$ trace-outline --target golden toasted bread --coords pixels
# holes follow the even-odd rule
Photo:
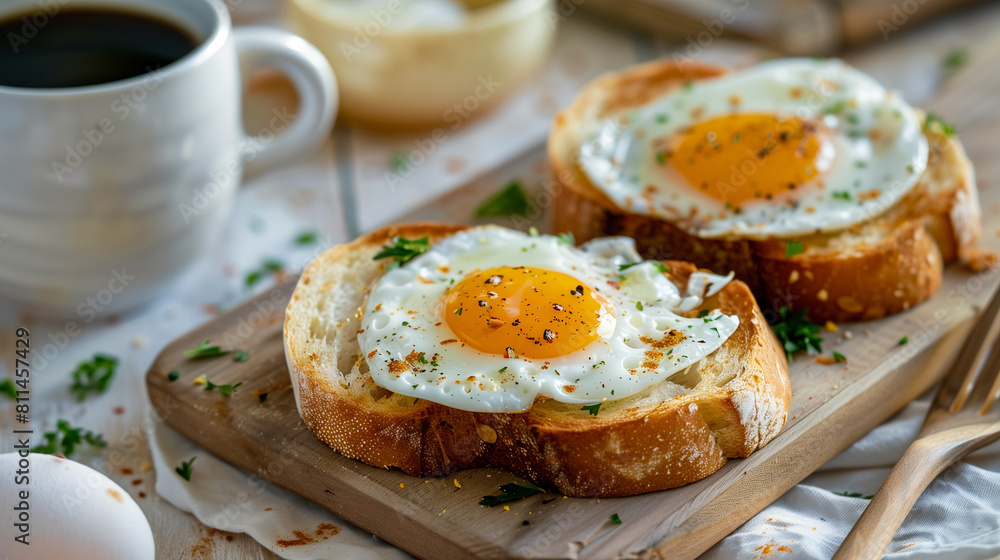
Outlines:
[[[899,202],[858,225],[835,232],[798,237],[802,252],[789,252],[783,239],[757,241],[738,237],[711,239],[696,237],[663,219],[623,211],[590,181],[579,165],[579,147],[599,122],[634,109],[693,80],[707,79],[724,75],[724,68],[699,63],[679,64],[672,61],[655,61],[597,78],[582,91],[573,104],[556,117],[547,147],[555,178],[554,231],[572,232],[579,241],[610,235],[635,237],[638,250],[645,258],[664,259],[680,258],[716,272],[732,272],[749,286],[767,315],[781,307],[806,308],[813,321],[847,321],[873,319],[904,310],[930,297],[940,286],[944,264],[960,261],[977,270],[993,263],[995,256],[976,249],[980,233],[980,210],[972,167],[957,139],[925,126],[930,147],[928,165],[915,187]]]
[[[285,349],[298,409],[309,429],[338,452],[377,467],[394,467],[415,476],[439,476],[470,467],[499,467],[570,496],[607,497],[624,496],[679,486],[702,478],[718,470],[729,457],[745,457],[771,440],[783,426],[790,400],[786,358],[744,282],[732,281],[701,306],[740,316],[739,327],[720,349],[665,381],[631,397],[603,402],[597,417],[575,406],[540,398],[524,413],[473,413],[394,393],[374,383],[356,340],[369,289],[384,272],[386,263],[372,259],[382,246],[398,236],[413,238],[429,236],[432,244],[462,229],[461,225],[413,224],[385,228],[323,253],[305,269],[288,306],[284,326]],[[688,263],[670,261],[668,278],[683,289],[696,268]]]

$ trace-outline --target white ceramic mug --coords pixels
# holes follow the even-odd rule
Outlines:
[[[266,28],[232,28],[227,8],[218,0],[3,0],[0,18],[24,15],[24,34],[43,33],[46,20],[75,5],[115,8],[152,15],[188,30],[199,45],[184,57],[152,72],[125,80],[84,87],[37,89],[0,86],[0,296],[23,303],[36,312],[66,315],[118,312],[154,298],[210,245],[217,241],[244,170],[259,172],[316,148],[329,134],[338,105],[335,77],[323,56],[305,40],[281,30]],[[299,91],[299,114],[293,120],[277,110],[269,128],[257,136],[245,136],[241,118],[242,78],[261,67],[274,67],[286,73]]]

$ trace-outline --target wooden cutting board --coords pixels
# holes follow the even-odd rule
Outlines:
[[[170,344],[146,374],[152,405],[167,424],[217,456],[292,491],[417,556],[430,559],[495,558],[599,559],[612,558],[695,558],[810,473],[934,384],[956,351],[975,307],[983,304],[1000,279],[1000,270],[976,275],[952,267],[934,298],[901,315],[862,324],[840,326],[838,332],[824,332],[826,355],[834,349],[847,357],[847,362],[824,366],[803,355],[790,366],[793,397],[788,422],[779,437],[747,459],[730,461],[718,473],[686,487],[632,497],[602,500],[566,498],[554,493],[538,494],[500,509],[478,506],[482,496],[497,493],[499,484],[519,480],[504,471],[485,469],[462,471],[443,479],[414,478],[394,470],[377,469],[340,456],[314,437],[297,414],[283,354],[281,331],[284,305],[294,287],[291,282],[274,287]],[[986,60],[967,69],[969,88],[949,88],[930,108],[955,122],[977,167],[983,199],[985,244],[996,251],[1000,224],[1000,170],[990,148],[1000,126],[1000,101],[983,93],[996,90],[998,79]],[[506,224],[545,230],[548,198],[543,150],[534,150],[513,163],[411,213],[406,219],[461,221],[479,201],[513,176],[522,179],[539,210],[526,220]],[[250,353],[248,362],[235,362],[229,357],[189,361],[182,353],[204,340]],[[216,385],[243,383],[230,398],[192,383],[201,374]],[[168,381],[170,371],[179,371],[179,380]],[[617,512],[621,525],[608,521]]]

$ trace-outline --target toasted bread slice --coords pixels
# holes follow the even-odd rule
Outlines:
[[[976,249],[980,233],[980,211],[972,167],[957,139],[932,130],[925,131],[930,147],[928,166],[915,187],[901,201],[864,223],[834,233],[797,237],[804,251],[787,257],[786,240],[706,239],[693,236],[663,219],[622,211],[590,181],[578,164],[579,147],[599,122],[642,105],[691,81],[719,77],[726,72],[723,68],[698,63],[680,64],[673,61],[656,61],[600,77],[587,86],[570,106],[556,117],[547,147],[555,178],[554,231],[572,232],[580,242],[607,235],[622,235],[636,238],[638,251],[647,258],[664,259],[680,258],[717,272],[732,271],[750,287],[767,315],[784,306],[807,310],[814,321],[847,321],[873,319],[904,310],[930,297],[940,286],[944,264],[960,261],[977,270],[993,263],[996,257]]]
[[[733,281],[701,306],[740,316],[740,326],[720,349],[670,379],[631,397],[603,403],[597,417],[577,406],[539,398],[527,412],[513,414],[468,412],[391,392],[373,383],[356,339],[369,288],[384,272],[385,263],[372,259],[382,246],[398,236],[413,238],[430,236],[432,243],[464,228],[437,224],[414,224],[386,228],[324,252],[305,269],[286,311],[284,334],[286,356],[299,412],[313,433],[340,453],[378,467],[395,467],[415,476],[442,476],[457,470],[476,467],[500,467],[571,496],[607,497],[624,496],[679,486],[702,478],[718,470],[729,457],[744,457],[769,442],[783,426],[790,400],[786,358],[745,284]],[[671,281],[683,288],[696,267],[684,262],[669,262]]]

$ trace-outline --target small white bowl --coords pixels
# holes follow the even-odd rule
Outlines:
[[[288,19],[293,29],[321,50],[334,68],[339,84],[341,114],[350,119],[393,128],[449,124],[455,127],[505,98],[543,65],[554,39],[557,18],[551,0],[503,0],[488,2],[466,0],[470,4],[487,4],[469,12],[464,23],[457,27],[392,29],[385,19],[391,13],[370,14],[363,22],[339,20],[329,9],[327,0],[289,0]]]

